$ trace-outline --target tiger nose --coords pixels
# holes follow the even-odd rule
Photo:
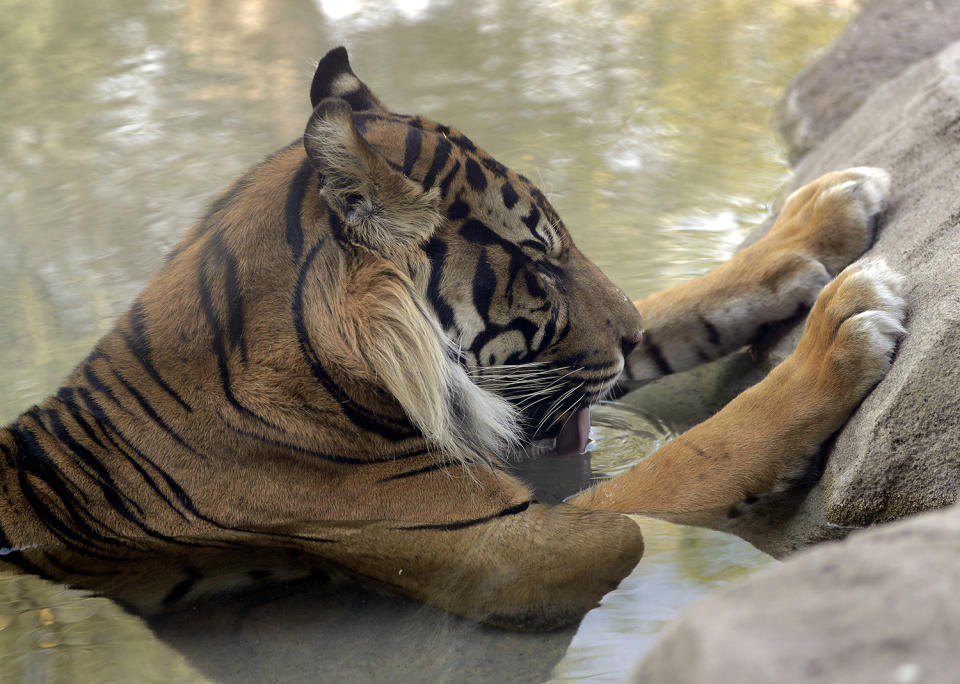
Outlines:
[[[642,329],[637,328],[632,334],[622,337],[620,342],[622,354],[624,358],[627,358],[636,347],[642,338]]]

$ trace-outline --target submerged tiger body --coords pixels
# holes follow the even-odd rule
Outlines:
[[[647,512],[709,525],[742,499],[784,486],[882,375],[901,329],[897,279],[879,264],[846,271],[821,294],[802,344],[776,377],[632,470],[562,506],[543,506],[505,468],[505,460],[521,443],[581,428],[585,411],[611,388],[624,368],[643,381],[741,345],[761,325],[813,303],[822,287],[866,247],[888,183],[883,173],[864,168],[829,177],[790,198],[775,229],[745,257],[695,284],[633,305],[576,247],[550,203],[531,183],[487,155],[457,130],[419,117],[391,114],[352,72],[342,47],[320,61],[310,94],[314,110],[302,139],[269,157],[218,197],[122,318],[48,400],[28,410],[0,434],[0,544],[3,560],[23,570],[104,593],[140,610],[179,606],[207,592],[277,574],[334,566],[458,613],[508,627],[548,628],[577,619],[636,565],[643,548],[639,527],[619,512]],[[872,314],[847,335],[848,322],[865,312]],[[641,345],[641,312],[650,319]],[[724,458],[704,456],[721,447]]]

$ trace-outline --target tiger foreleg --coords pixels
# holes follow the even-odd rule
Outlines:
[[[708,526],[722,521],[730,507],[751,497],[788,488],[807,467],[823,442],[845,422],[862,399],[888,370],[897,340],[904,332],[905,305],[899,294],[901,279],[879,259],[867,259],[850,266],[823,290],[817,299],[796,350],[761,382],[742,393],[713,417],[691,429],[625,473],[575,497],[570,503],[588,508],[643,514]]]
[[[469,618],[510,629],[539,631],[557,628],[578,620],[631,571],[641,557],[643,545],[639,526],[626,516],[597,511],[588,511],[565,504],[554,506],[531,504],[522,510],[512,511],[482,521],[427,524],[396,521],[317,525],[315,529],[290,529],[297,534],[308,533],[325,541],[306,545],[303,550],[395,592]]]
[[[626,361],[625,379],[641,383],[715,359],[753,341],[764,325],[785,319],[810,307],[823,287],[846,266],[866,250],[872,242],[877,216],[882,212],[889,187],[889,176],[880,169],[861,167],[828,174],[794,192],[787,200],[768,235],[738,252],[714,270],[691,281],[647,297],[635,303],[643,319],[644,339]]]

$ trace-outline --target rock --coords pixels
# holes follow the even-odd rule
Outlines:
[[[646,684],[672,684],[834,682],[873,684],[877,682],[937,684],[957,682],[956,646],[960,641],[960,605],[956,600],[960,587],[960,509],[953,508],[858,534],[843,542],[827,544],[798,554],[782,566],[758,574],[742,584],[710,598],[670,625],[631,679]]]
[[[778,128],[789,148],[791,161],[795,162],[829,135],[870,97],[879,85],[901,73],[909,65],[937,53],[960,36],[960,3],[955,0],[871,0],[823,56],[804,71],[790,84],[777,112]]]
[[[825,452],[824,475],[812,488],[769,497],[730,529],[776,555],[848,533],[852,528],[886,522],[956,502],[960,481],[960,245],[960,1],[874,0],[821,59],[795,80],[781,109],[782,126],[797,164],[790,191],[828,171],[861,165],[886,167],[893,179],[893,196],[870,254],[881,256],[906,277],[905,296],[909,305],[908,331],[888,376],[873,390]],[[701,604],[668,627],[632,679],[644,683],[756,682],[933,683],[958,681],[956,649],[960,636],[960,506],[851,534],[849,539],[795,554],[782,566],[757,575]],[[798,320],[780,327],[763,341],[758,366],[745,380],[753,381],[792,351],[803,327]],[[760,226],[750,240],[758,239],[769,226]]]
[[[960,40],[902,71],[897,77],[879,86],[848,119],[803,157],[790,187],[796,188],[826,172],[851,166],[865,165],[885,167],[893,178],[893,198],[870,254],[884,257],[892,267],[906,276],[905,296],[909,305],[908,332],[889,375],[869,395],[830,448],[821,482],[804,496],[797,493],[779,498],[733,524],[731,530],[777,556],[817,541],[842,536],[851,528],[897,519],[909,514],[956,502],[960,472],[960,339],[956,332],[960,320],[960,201],[956,192],[960,176]],[[803,327],[798,322],[765,341],[760,368],[769,368],[790,354]],[[820,64],[817,70],[831,69],[836,76],[832,88],[844,93],[848,85],[840,64]],[[885,44],[885,36],[875,35],[878,44]]]

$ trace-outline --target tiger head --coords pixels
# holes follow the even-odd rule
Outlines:
[[[585,438],[583,411],[612,388],[641,333],[639,314],[626,296],[577,248],[554,208],[535,185],[491,157],[458,130],[417,116],[391,114],[351,70],[343,47],[328,53],[318,66],[310,92],[314,110],[303,137],[308,157],[323,179],[320,194],[336,217],[338,238],[394,264],[408,279],[417,314],[428,322],[430,331],[410,342],[423,345],[431,334],[438,339],[431,363],[449,366],[434,375],[444,378],[446,401],[425,403],[400,381],[390,388],[419,428],[438,437],[459,424],[457,439],[478,455],[518,428],[526,439],[557,437],[564,425],[579,426],[581,446]],[[430,429],[439,405],[449,406],[450,416]],[[385,363],[427,363],[394,355]],[[472,385],[458,387],[456,376]]]
[[[640,317],[631,302],[578,249],[548,200],[530,181],[497,162],[457,130],[419,117],[390,113],[351,70],[345,49],[338,47],[321,60],[311,86],[312,112],[302,139],[267,158],[213,202],[206,216],[184,237],[113,336],[104,339],[94,357],[124,363],[123,377],[140,375],[146,367],[174,391],[160,394],[172,416],[164,424],[206,449],[263,457],[264,449],[325,453],[338,462],[397,457],[424,449],[465,461],[492,461],[534,439],[562,436],[577,447],[586,443],[588,408],[613,386],[640,334]]]

